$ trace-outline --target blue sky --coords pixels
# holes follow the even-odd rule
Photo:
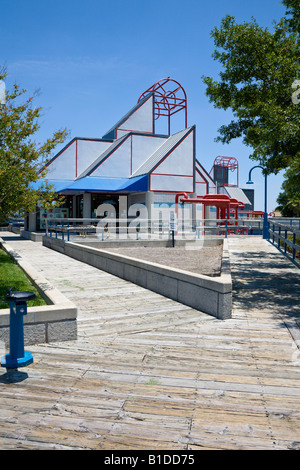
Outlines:
[[[252,0],[248,3],[237,0],[183,0],[148,0],[84,0],[0,0],[1,12],[0,32],[2,45],[0,55],[0,65],[6,65],[8,76],[6,82],[8,89],[15,82],[31,94],[37,89],[41,90],[34,103],[43,107],[41,128],[36,137],[38,141],[45,140],[57,129],[66,127],[70,132],[70,137],[100,137],[134,105],[141,94],[160,79],[169,76],[180,83],[187,93],[188,107],[188,125],[196,124],[196,144],[197,158],[209,172],[217,155],[237,157],[239,164],[239,182],[241,187],[246,187],[249,169],[257,164],[248,158],[252,148],[245,147],[239,139],[226,145],[214,142],[218,128],[232,119],[231,111],[216,110],[205,95],[205,86],[201,79],[202,74],[217,78],[221,66],[210,57],[215,47],[209,33],[215,26],[219,26],[222,18],[227,14],[234,16],[238,22],[250,21],[254,16],[260,25],[272,28],[272,22],[281,18],[286,11],[279,0]],[[268,210],[274,210],[283,179],[281,174],[268,177]],[[252,172],[256,194],[255,210],[263,210],[263,176],[258,168]],[[184,127],[183,113],[181,124],[177,115],[178,125]],[[180,130],[171,126],[171,133]]]

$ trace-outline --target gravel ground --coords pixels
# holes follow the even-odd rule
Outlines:
[[[221,271],[222,251],[222,245],[211,247],[203,247],[195,249],[180,247],[169,248],[161,247],[134,247],[112,248],[106,248],[107,251],[120,254],[138,259],[156,263],[170,267],[192,272],[199,274],[204,274],[210,276],[219,276]]]

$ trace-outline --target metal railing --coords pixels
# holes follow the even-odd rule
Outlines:
[[[300,230],[300,217],[282,217],[276,216],[278,217],[269,217],[269,223],[276,222],[274,223],[278,223],[292,227],[297,229]]]
[[[299,267],[300,267],[300,219],[282,219],[279,223],[273,219],[269,221],[269,241],[281,251]],[[282,223],[285,221],[286,223]]]
[[[176,228],[170,226],[170,221],[162,219],[144,219],[138,218],[124,219],[126,218],[114,219],[107,218],[77,219],[73,218],[65,219],[54,218],[46,221],[46,236],[58,238],[65,240],[83,239],[82,237],[96,238],[100,241],[106,240],[107,238],[120,240],[129,238],[138,240],[151,238],[156,239],[164,238],[170,240],[170,232],[174,231],[177,238],[197,239],[203,236],[211,235],[222,236],[226,238],[231,235],[261,235],[263,230],[263,219],[254,218],[254,219],[245,218],[235,219],[203,219],[199,220],[181,219],[176,222]]]

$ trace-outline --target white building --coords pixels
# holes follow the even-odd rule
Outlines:
[[[159,211],[174,204],[176,192],[184,192],[194,197],[218,192],[216,183],[202,165],[196,154],[195,135],[195,125],[187,126],[187,104],[185,91],[177,81],[169,79],[162,79],[143,93],[135,106],[100,138],[74,138],[58,153],[51,160],[47,166],[47,180],[56,187],[57,192],[66,195],[66,202],[64,207],[51,213],[42,210],[38,212],[36,217],[30,215],[27,229],[34,231],[44,228],[43,221],[45,217],[58,216],[91,218],[96,216],[96,211],[100,204],[108,202],[116,206],[116,217],[120,217],[134,204],[141,204],[147,209],[149,218],[157,217]],[[185,124],[183,129],[173,134],[170,133],[170,123],[173,115],[180,111],[185,112]],[[155,126],[157,118],[166,116],[168,120],[169,134],[156,134]],[[198,218],[202,218],[202,205],[198,204],[194,214]]]

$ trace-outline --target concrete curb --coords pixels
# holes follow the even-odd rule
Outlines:
[[[223,243],[223,252],[222,271],[220,277],[211,277],[175,269],[110,252],[103,249],[95,248],[72,242],[68,242],[48,237],[43,237],[43,245],[83,262],[165,296],[179,302],[223,320],[231,318],[232,306],[232,287],[227,239]]]
[[[24,316],[24,341],[25,345],[40,343],[48,343],[58,341],[65,341],[77,339],[77,307],[59,291],[55,288],[44,278],[27,262],[16,252],[12,248],[10,245],[0,238],[0,245],[16,262],[37,289],[48,305],[42,306],[28,307],[26,316]],[[4,341],[6,347],[9,342],[9,325],[10,309],[0,309],[0,340]]]

